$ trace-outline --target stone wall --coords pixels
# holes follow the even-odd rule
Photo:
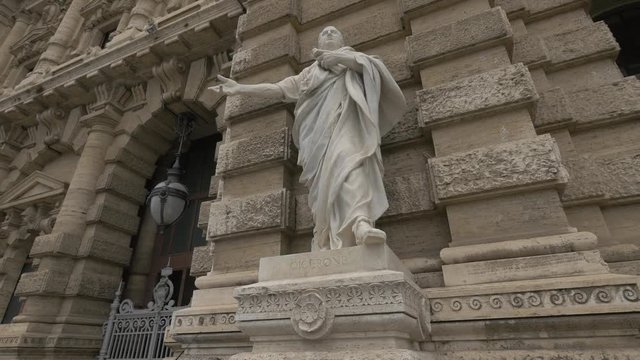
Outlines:
[[[334,25],[343,32],[349,47],[382,57],[410,104],[397,126],[381,140],[389,206],[378,225],[388,233],[388,245],[410,270],[431,301],[432,333],[421,349],[447,359],[631,359],[640,356],[634,342],[640,328],[637,278],[613,274],[640,274],[639,134],[640,90],[637,78],[624,78],[614,63],[619,48],[605,24],[590,20],[587,0],[289,0],[111,1],[70,0],[45,6],[42,1],[4,2],[0,7],[0,209],[6,214],[0,233],[0,307],[14,292],[25,299],[24,309],[11,325],[0,325],[0,358],[92,358],[101,344],[100,327],[125,268],[129,269],[131,296],[139,296],[145,285],[155,230],[151,221],[140,223],[139,211],[144,202],[146,181],[153,175],[156,159],[168,149],[173,137],[171,112],[193,111],[225,137],[216,151],[217,167],[210,193],[215,199],[202,204],[198,226],[206,231],[209,246],[195,249],[191,274],[199,276],[190,308],[177,314],[168,340],[182,353],[181,359],[224,358],[253,347],[235,324],[236,301],[232,292],[237,286],[255,283],[261,257],[309,252],[313,224],[291,137],[292,106],[243,96],[222,97],[204,89],[215,84],[218,72],[246,83],[277,82],[314,62],[310,53],[323,26]],[[51,229],[19,216],[29,208],[42,221],[56,215]],[[37,269],[17,279],[28,253]],[[138,235],[136,250],[130,247],[132,236]],[[103,49],[98,44],[113,29]]]

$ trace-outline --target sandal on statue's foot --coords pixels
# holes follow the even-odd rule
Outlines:
[[[381,244],[386,242],[386,233],[383,231],[375,228],[371,226],[369,222],[365,220],[361,220],[356,223],[354,231],[355,236],[357,245],[366,245]]]

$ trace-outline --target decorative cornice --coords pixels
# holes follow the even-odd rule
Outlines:
[[[103,71],[108,76],[122,70],[117,64],[132,63],[148,65],[157,63],[161,60],[153,54],[153,48],[157,46],[167,50],[164,42],[176,38],[179,34],[192,32],[197,29],[200,36],[196,38],[184,38],[192,49],[186,54],[182,51],[175,50],[174,55],[186,55],[186,62],[198,58],[212,51],[218,52],[228,48],[235,41],[233,29],[229,28],[225,38],[220,39],[219,29],[215,31],[212,24],[220,22],[220,27],[224,29],[230,25],[228,15],[236,16],[243,11],[240,5],[236,0],[222,0],[215,3],[197,3],[192,6],[200,7],[198,11],[182,13],[178,12],[175,17],[168,17],[158,24],[158,31],[154,33],[153,37],[145,36],[140,36],[119,46],[103,50],[98,57],[78,58],[56,69],[41,82],[26,87],[0,100],[0,114],[7,118],[5,111],[27,101],[43,100],[48,97],[57,95],[71,107],[82,104],[85,100],[81,97],[76,97],[69,94],[86,92],[81,86],[94,86],[99,82],[90,75]],[[217,41],[212,44],[213,49],[200,46],[203,40],[203,36],[210,36],[209,39]],[[146,72],[140,80],[145,80],[151,78],[151,72]]]

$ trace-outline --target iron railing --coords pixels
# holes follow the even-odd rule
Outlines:
[[[111,306],[111,310],[108,321],[104,323],[103,334],[103,344],[97,360],[137,360],[141,359],[152,360],[158,360],[172,356],[172,350],[164,345],[164,333],[171,320],[172,313],[179,308],[174,307],[174,302],[171,298],[173,294],[173,284],[167,277],[172,273],[172,269],[168,267],[161,270],[161,278],[154,288],[154,301],[149,302],[147,309],[135,309],[132,301],[128,299],[120,301],[124,284],[122,281]]]

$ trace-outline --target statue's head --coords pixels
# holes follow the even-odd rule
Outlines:
[[[332,26],[328,26],[323,29],[320,33],[318,39],[318,48],[322,50],[336,50],[345,46],[344,39],[342,34],[339,30]]]

